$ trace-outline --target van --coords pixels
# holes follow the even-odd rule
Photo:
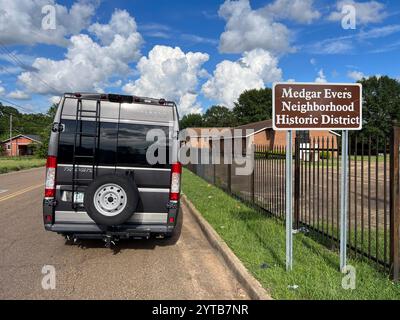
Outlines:
[[[178,147],[179,118],[176,104],[172,101],[134,96],[109,94],[65,93],[58,106],[50,136],[46,169],[45,194],[43,204],[43,216],[45,229],[62,235],[69,239],[103,239],[108,245],[119,239],[159,237],[164,238],[171,237],[176,226],[179,211],[181,164],[177,161]],[[165,155],[165,161],[149,161],[148,150],[153,148],[156,159],[160,153]],[[160,138],[147,139],[154,136],[154,132],[159,134]]]

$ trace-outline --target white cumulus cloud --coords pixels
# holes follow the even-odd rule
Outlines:
[[[180,116],[191,112],[200,112],[201,108],[197,101],[197,93],[195,92],[199,82],[199,78],[204,72],[202,66],[209,58],[208,54],[197,52],[191,52],[185,53],[178,47],[173,48],[166,46],[157,45],[149,52],[148,57],[142,57],[137,64],[137,70],[141,76],[137,80],[131,81],[124,86],[123,90],[127,93],[140,96],[146,96],[158,98],[164,98],[176,101],[179,109]]]
[[[231,1],[226,0],[219,10],[219,16],[226,20],[225,30],[221,35],[220,39],[219,50],[224,53],[241,53],[245,51],[249,51],[256,48],[261,48],[276,53],[287,52],[291,50],[290,45],[290,32],[286,26],[278,22],[274,22],[271,17],[260,12],[252,9],[248,0]]]
[[[317,78],[315,80],[316,83],[327,83],[327,80],[323,70],[322,68],[318,73]]]
[[[366,25],[372,23],[378,23],[383,21],[387,16],[386,8],[385,4],[376,1],[358,2],[351,0],[341,0],[336,2],[336,11],[334,11],[328,16],[328,20],[335,21],[339,21],[343,19],[342,9],[344,5],[351,5],[355,7],[356,11],[356,23],[362,25]]]
[[[277,19],[285,19],[292,20],[299,23],[310,24],[315,20],[321,18],[321,13],[313,7],[314,0],[275,0],[274,2],[266,6],[263,10],[267,15],[270,14]]]
[[[60,102],[61,96],[51,96],[48,100],[52,105],[54,104],[58,104]]]
[[[221,6],[218,13],[220,17],[226,21],[225,30],[220,37],[219,50],[223,53],[241,53],[258,48],[264,49],[276,54],[294,51],[290,44],[292,32],[283,24],[278,21],[288,20],[304,24],[310,24],[321,16],[320,12],[314,8],[314,0],[277,0],[256,10],[252,10],[249,0],[226,0]]]
[[[103,24],[95,23],[89,27],[89,31],[95,34],[100,41],[105,45],[110,45],[114,40],[117,35],[125,38],[129,38],[132,34],[136,37],[140,37],[139,33],[137,33],[137,26],[135,21],[129,14],[126,10],[116,10],[112,16],[110,22],[107,24]]]
[[[1,79],[0,81],[0,96],[4,95],[6,91],[6,90],[2,85]]]
[[[276,81],[282,80],[282,71],[278,66],[278,59],[268,52],[262,49],[256,49],[245,53],[242,58],[235,62],[231,61],[225,60],[218,64],[212,76],[202,87],[203,94],[208,98],[214,100],[218,103],[226,106],[232,108],[234,104],[242,92],[246,90],[264,88],[266,84]]]
[[[6,96],[9,98],[15,99],[18,100],[29,100],[31,98],[30,95],[23,91],[19,90],[15,90],[11,92]]]
[[[19,82],[24,85],[27,91],[32,93],[49,94],[57,94],[70,91],[102,91],[102,87],[107,86],[108,79],[114,75],[125,75],[131,72],[129,63],[136,61],[140,58],[140,47],[142,43],[142,38],[136,30],[136,24],[134,18],[127,15],[125,11],[116,10],[113,14],[109,25],[98,25],[90,29],[97,32],[97,34],[106,45],[100,45],[87,35],[83,34],[72,36],[69,43],[65,59],[61,60],[53,60],[45,58],[36,58],[32,66],[36,71],[23,72],[18,78]],[[129,32],[120,29],[118,25],[112,24],[116,17],[120,17],[123,16],[123,22],[129,25]]]
[[[96,4],[94,1],[80,1],[76,2],[69,8],[62,5],[58,4],[53,0],[0,0],[0,42],[7,45],[20,44],[30,45],[38,43],[62,45],[67,45],[68,41],[66,37],[78,33],[89,26],[91,18],[95,14]],[[47,30],[42,28],[42,21],[47,15],[42,13],[42,8],[47,5],[52,5],[55,9],[55,24],[56,28]]]
[[[366,77],[366,75],[362,72],[354,70],[353,71],[349,71],[347,74],[348,77],[355,81],[361,80],[362,79]]]

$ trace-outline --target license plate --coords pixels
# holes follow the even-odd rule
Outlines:
[[[84,199],[84,193],[80,192],[76,192],[75,194],[74,192],[74,202],[77,203],[83,203]]]

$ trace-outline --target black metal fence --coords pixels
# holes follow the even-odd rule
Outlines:
[[[391,271],[394,278],[398,278],[399,266],[399,232],[400,228],[399,175],[399,156],[400,136],[399,129],[395,129],[392,139],[354,134],[349,136],[348,219],[348,246],[351,254],[369,259],[387,271]],[[333,249],[339,247],[340,231],[340,194],[341,140],[339,136],[316,137],[305,142],[295,139],[294,148],[294,227],[314,235],[325,244]],[[285,219],[285,146],[276,146],[272,148],[264,145],[255,145],[254,170],[251,175],[244,176],[235,174],[236,165],[231,164],[188,165],[189,169],[209,182],[217,186],[262,210],[281,219]]]

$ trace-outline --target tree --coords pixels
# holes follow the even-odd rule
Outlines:
[[[359,81],[363,86],[363,133],[370,135],[383,137],[389,135],[394,122],[400,123],[400,82],[387,76],[379,77],[374,76],[366,79],[363,79]]]
[[[227,108],[223,106],[219,106],[218,105],[210,107],[203,116],[203,122],[206,127],[231,127],[235,126],[236,121],[233,112]]]
[[[181,130],[189,127],[202,127],[203,125],[203,119],[201,114],[186,114],[188,115],[184,115],[180,121],[180,128]]]
[[[5,140],[9,138],[9,123],[10,115],[13,115],[13,126],[12,135],[14,136],[18,134],[33,134],[40,135],[43,143],[36,150],[38,155],[43,157],[47,155],[47,147],[51,129],[51,125],[53,121],[57,107],[56,105],[51,106],[46,114],[39,113],[33,114],[20,113],[15,107],[5,106],[0,103],[0,141]]]
[[[247,90],[242,93],[239,98],[234,107],[233,112],[237,121],[239,125],[254,122],[270,119],[272,118],[272,91],[269,87],[264,89],[257,89]]]
[[[47,157],[48,149],[48,143],[50,138],[51,130],[51,126],[55,116],[57,110],[57,106],[58,105],[54,104],[49,109],[46,114],[46,116],[49,122],[49,124],[42,129],[39,133],[42,142],[35,151],[35,155],[42,158],[46,158]]]

